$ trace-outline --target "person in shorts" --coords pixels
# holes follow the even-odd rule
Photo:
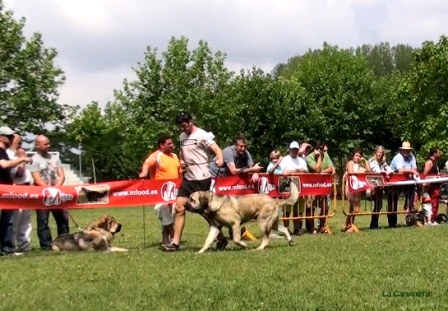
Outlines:
[[[180,135],[180,163],[181,167],[184,171],[184,178],[178,192],[176,202],[176,211],[174,229],[174,237],[171,243],[167,245],[162,245],[162,249],[166,251],[175,251],[180,249],[180,243],[185,223],[185,205],[189,197],[193,192],[200,191],[208,191],[211,187],[211,176],[209,166],[209,149],[217,156],[215,162],[218,167],[222,167],[224,163],[223,153],[221,149],[214,140],[214,135],[194,125],[193,120],[190,114],[186,112],[182,112],[177,115],[176,121],[179,125],[182,132]]]
[[[161,179],[174,180],[180,178],[181,171],[179,158],[173,153],[174,149],[174,145],[172,137],[166,134],[161,134],[158,139],[158,149],[150,154],[143,163],[141,171],[139,175],[140,178],[145,178],[149,172],[151,179]],[[162,204],[160,203],[155,205],[154,209],[159,220],[160,220],[162,227],[162,245],[166,245],[169,244],[174,236],[174,204]]]

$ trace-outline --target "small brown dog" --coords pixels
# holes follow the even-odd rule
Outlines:
[[[109,215],[105,215],[87,227],[85,230],[71,234],[63,234],[59,236],[53,241],[52,248],[53,251],[92,251],[90,250],[113,252],[125,252],[129,250],[112,246],[111,243],[114,239],[115,234],[121,231],[122,225],[115,220],[115,218]]]
[[[210,221],[210,230],[204,245],[198,253],[202,253],[208,250],[223,226],[233,229],[233,241],[240,246],[246,248],[247,246],[241,239],[241,224],[256,219],[263,234],[263,241],[257,250],[262,250],[266,248],[269,243],[271,230],[273,229],[284,234],[290,245],[294,244],[287,228],[279,224],[279,207],[285,205],[291,205],[297,202],[299,196],[298,187],[294,182],[290,181],[290,196],[282,200],[277,200],[265,194],[253,194],[237,196],[219,196],[210,191],[200,191],[192,193],[186,205],[186,209],[203,214]]]

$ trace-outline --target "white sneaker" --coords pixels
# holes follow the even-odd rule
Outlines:
[[[441,225],[437,222],[434,222],[433,221],[432,226],[438,226]]]
[[[270,238],[275,239],[279,239],[283,238],[283,237],[274,233],[272,233],[271,235],[270,233]]]
[[[425,226],[432,226],[432,223],[431,222],[427,222],[426,221]]]

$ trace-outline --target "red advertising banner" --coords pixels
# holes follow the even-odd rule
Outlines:
[[[432,183],[448,183],[448,175],[429,175],[409,176],[409,174],[392,174],[388,176],[384,174],[376,173],[349,173],[346,177],[346,184],[349,192],[360,192],[377,187],[381,186],[382,187],[399,186]]]
[[[122,207],[153,205],[160,203],[171,203],[175,201],[179,187],[182,181],[183,180],[131,180],[69,186],[52,187],[0,185],[0,209],[44,209],[49,208],[54,209],[65,208],[76,209]],[[325,174],[307,174],[293,175],[289,177],[278,175],[261,174],[258,183],[253,183],[249,176],[219,177],[214,180],[214,189],[217,194],[238,195],[253,193],[264,193],[274,197],[288,195],[289,189],[285,182],[291,177],[297,185],[301,195],[327,195],[332,193],[332,176]]]
[[[280,175],[260,174],[260,177],[257,183],[253,183],[250,176],[241,177],[239,176],[234,176],[222,178],[216,178],[214,186],[215,192],[219,195],[238,195],[256,193],[263,193],[273,197],[285,196],[289,194],[289,187],[285,184],[292,178],[295,183],[298,187],[299,192],[301,196],[312,195],[327,195],[331,194],[333,190],[332,185],[332,176],[328,174],[297,174],[285,176]]]

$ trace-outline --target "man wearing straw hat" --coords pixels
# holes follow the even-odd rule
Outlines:
[[[411,179],[419,176],[417,168],[416,159],[412,152],[413,149],[408,141],[404,141],[399,149],[399,151],[394,157],[391,162],[390,166],[393,172],[401,174],[405,174],[407,178]],[[396,212],[397,210],[398,198],[401,192],[403,192],[405,196],[405,204],[404,209],[409,210],[414,203],[415,193],[415,185],[408,185],[393,189],[389,189],[388,204],[388,212]],[[397,227],[397,214],[388,214],[388,221],[390,227]]]

